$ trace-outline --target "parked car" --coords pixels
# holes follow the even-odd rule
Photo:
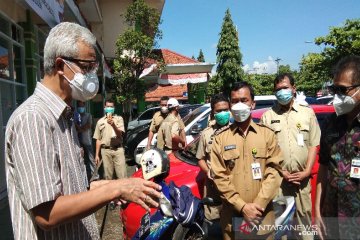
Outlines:
[[[258,95],[260,96],[255,96],[254,99],[256,103],[255,109],[258,109],[272,107],[276,101],[277,100],[275,95]]]
[[[319,102],[322,104],[324,104],[331,105],[334,97],[335,96],[329,95],[328,96],[318,97],[317,100]]]
[[[138,126],[130,130],[128,130],[125,141],[125,152],[130,158],[134,157],[134,152],[137,146],[143,139],[147,138],[149,132],[149,128],[151,123],[151,118],[150,121],[144,124]],[[201,106],[201,104],[195,104],[191,105],[183,105],[183,107],[179,109],[179,113],[181,118],[183,118],[197,108]]]
[[[146,110],[142,113],[135,119],[129,122],[128,125],[127,130],[130,131],[139,126],[146,124],[150,122],[155,112],[159,111],[160,109],[160,107],[154,107]]]
[[[198,135],[201,131],[207,127],[210,113],[211,111],[210,104],[205,104],[200,107],[199,107],[183,118],[184,126],[185,124],[186,142],[188,143],[192,142],[194,140],[194,136]],[[147,137],[141,141],[137,146],[134,153],[135,163],[139,163],[141,156],[145,149],[147,145],[148,138]],[[157,137],[157,134],[155,134],[152,140],[151,146],[155,146]]]

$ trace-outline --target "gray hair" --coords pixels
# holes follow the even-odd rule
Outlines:
[[[51,29],[51,30],[46,40],[44,48],[44,71],[46,75],[51,75],[55,67],[55,62],[56,58],[61,56],[66,57],[76,58],[78,55],[78,42],[82,41],[95,49],[96,45],[96,39],[94,35],[86,28],[79,25],[75,23],[67,22],[62,22]]]

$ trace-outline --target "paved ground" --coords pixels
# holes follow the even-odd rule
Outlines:
[[[107,214],[104,226],[103,235],[102,239],[107,240],[123,240],[122,231],[122,227],[120,219],[119,210],[119,206],[115,209],[111,211],[109,207]],[[5,200],[0,201],[0,226],[1,240],[11,240],[15,237],[13,237],[11,222],[9,207],[8,203],[8,199],[3,199]],[[99,229],[100,229],[104,218],[105,208],[105,207],[97,211],[95,215],[98,223]],[[127,170],[128,172],[128,176],[131,176],[135,169],[133,162],[128,162]]]

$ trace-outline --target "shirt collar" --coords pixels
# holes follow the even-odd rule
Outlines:
[[[248,130],[248,132],[252,131],[256,133],[258,132],[257,129],[258,131],[258,126],[251,118]],[[242,131],[239,126],[235,121],[230,127],[231,130],[234,134],[237,131],[239,131],[239,133],[242,133]]]
[[[281,106],[278,102],[274,105],[273,109],[276,113],[283,112],[284,112],[281,107]],[[300,105],[294,100],[293,104],[292,105],[291,110],[293,110],[297,112],[298,112],[299,108]]]
[[[65,117],[69,117],[69,114],[73,115],[71,107],[66,104],[61,98],[48,88],[42,84],[43,83],[38,82],[35,89],[34,94],[40,98],[54,115],[56,119],[59,119],[63,112]]]

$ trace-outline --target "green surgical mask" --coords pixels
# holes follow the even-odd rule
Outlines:
[[[104,108],[105,112],[105,113],[109,113],[113,114],[115,110],[115,108],[113,107],[106,107]]]
[[[221,126],[226,126],[224,125],[228,124],[230,116],[230,112],[228,111],[222,111],[220,112],[215,114],[214,116],[217,124]]]

